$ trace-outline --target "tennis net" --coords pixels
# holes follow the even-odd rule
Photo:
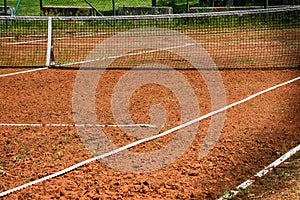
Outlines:
[[[180,69],[188,69],[196,67],[170,49],[180,49],[186,53],[196,55],[195,48],[185,48],[194,45],[200,45],[216,64],[219,69],[299,69],[300,61],[300,6],[268,9],[211,13],[203,13],[168,15],[90,17],[0,17],[0,67],[40,67],[49,66],[61,69],[77,69],[84,64],[89,63],[89,66],[99,67],[97,61],[105,59],[113,59],[109,66],[113,68],[128,69],[139,66],[144,63],[159,62]],[[133,45],[138,42],[138,45]]]

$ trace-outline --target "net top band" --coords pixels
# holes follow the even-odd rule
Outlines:
[[[112,20],[141,19],[141,20],[146,19],[165,19],[188,18],[203,17],[212,16],[210,17],[219,16],[241,15],[254,14],[259,14],[279,12],[295,11],[299,11],[300,10],[300,6],[287,6],[285,7],[274,8],[262,9],[244,10],[232,11],[212,12],[198,13],[176,14],[153,15],[141,15],[119,16],[54,16],[50,17],[44,16],[0,16],[0,20],[5,20],[3,19],[12,20],[47,20],[50,18],[53,20],[89,20],[93,19],[98,20]]]

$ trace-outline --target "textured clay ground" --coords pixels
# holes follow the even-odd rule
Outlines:
[[[226,113],[226,119],[219,139],[213,149],[204,157],[200,159],[198,155],[203,143],[211,119],[206,119],[198,123],[197,135],[186,152],[171,164],[163,168],[145,173],[135,173],[125,172],[106,166],[103,162],[95,161],[63,175],[26,188],[8,195],[3,199],[188,199],[215,199],[248,179],[252,179],[254,174],[258,172],[292,148],[300,144],[300,100],[299,96],[300,82],[296,81],[230,109]],[[0,192],[4,191],[43,177],[51,174],[92,157],[91,153],[84,147],[75,127],[14,127],[0,126]],[[0,85],[0,123],[57,123],[70,124],[74,123],[72,110],[72,94],[77,71],[48,69],[40,71],[1,78]],[[276,70],[270,71],[233,70],[220,72],[225,87],[227,104],[233,103],[259,91],[299,76],[299,70]],[[147,113],[150,105],[160,103],[164,106],[169,117],[165,126],[166,130],[179,124],[178,117],[178,102],[169,90],[156,85],[148,85],[138,90],[132,95],[130,112],[135,123],[149,123],[149,117]],[[114,120],[110,108],[111,92],[121,75],[125,74],[127,70],[111,70],[104,73],[97,90],[95,107],[100,124],[113,124]],[[178,71],[190,82],[196,94],[202,114],[211,112],[210,98],[202,77],[194,70]],[[263,194],[263,198],[276,199],[284,189],[288,190],[294,182],[299,183],[299,176],[295,176],[296,180],[290,184],[278,183],[272,194],[265,194],[260,186],[250,190],[250,196],[239,197],[245,199],[258,196]],[[170,142],[176,133],[138,146],[127,151],[136,152],[149,152],[161,149]],[[104,131],[109,139],[118,146],[122,146],[136,140],[119,129],[106,127]],[[10,72],[2,69],[1,74]]]

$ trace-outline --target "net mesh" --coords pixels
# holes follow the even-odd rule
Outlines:
[[[176,48],[191,54],[198,54],[191,48],[183,48],[191,43],[178,42],[178,34],[186,36],[194,43],[203,47],[219,69],[280,69],[299,68],[300,62],[300,7],[285,8],[247,11],[239,11],[212,13],[174,15],[140,16],[96,17],[52,17],[52,54],[51,58],[56,68],[65,69],[77,69],[84,63],[91,63],[90,66],[97,65],[97,60],[106,59],[115,59],[109,67],[122,69],[136,67],[143,63],[155,61],[178,68],[186,69],[194,67],[190,63],[170,50]],[[45,66],[47,51],[48,18],[38,17],[0,17],[0,53],[1,57],[0,66],[6,67],[39,66]],[[161,48],[153,49],[161,45],[148,45],[148,43],[159,43],[163,41],[146,36],[144,31],[150,29],[156,31],[157,37],[170,41]],[[138,42],[146,44],[137,51],[130,51],[130,47],[137,38],[143,38]],[[117,54],[121,48],[128,49],[125,53]],[[100,46],[105,41],[110,41],[110,45]],[[129,31],[129,35],[121,34]],[[171,31],[157,31],[162,29]],[[133,32],[129,30],[138,30]]]
[[[46,57],[47,45],[47,30],[48,24],[47,20],[43,19],[21,18],[1,18],[0,21],[0,66],[14,67],[25,66],[44,66]]]

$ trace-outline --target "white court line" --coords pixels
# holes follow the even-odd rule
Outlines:
[[[207,44],[218,45],[227,45],[225,44],[234,45],[267,45],[271,44],[276,45],[292,45],[290,44],[296,45],[300,43],[282,42],[242,42],[236,41],[238,42],[207,42],[201,43],[201,42],[198,44],[204,44],[209,45]],[[13,42],[3,43],[2,46],[13,45],[33,44],[36,43],[44,43],[48,41],[47,39],[42,39],[44,40],[37,40],[18,42]],[[67,37],[57,38],[53,38],[54,42],[56,40],[64,40],[68,39],[77,38],[87,37],[90,35],[85,35],[87,36],[81,36]],[[79,44],[84,44],[88,45],[89,44],[94,46],[96,45],[92,42],[90,43],[66,43],[63,45],[68,46],[76,46]],[[91,36],[93,36],[92,34]]]
[[[299,45],[300,43],[299,44],[297,43],[279,42],[201,42],[198,44],[203,45],[220,45],[218,46],[225,45],[260,45],[258,44],[265,45],[269,44],[280,45],[286,44],[289,45]],[[79,46],[86,45],[95,46],[99,45],[94,43],[94,42],[83,42],[79,43],[66,43],[58,44],[58,46]]]
[[[61,67],[67,66],[76,65],[82,64],[95,62],[108,59],[115,59],[127,56],[141,55],[144,54],[157,52],[163,50],[168,50],[190,46],[197,44],[195,43],[190,43],[192,44],[187,44],[183,45],[175,46],[168,47],[154,50],[143,51],[135,53],[123,54],[124,55],[111,56],[93,59],[94,60],[87,60],[74,62],[62,64],[57,65]],[[226,42],[224,43],[198,43],[201,45],[207,44],[224,45],[224,44],[231,45],[235,45],[239,44],[243,45],[256,44],[276,44],[272,42],[267,42],[263,43],[259,42],[255,43],[238,43],[230,42]],[[64,45],[68,46],[67,45],[71,46],[74,44],[64,44]],[[84,44],[85,43],[80,43],[80,45]],[[96,46],[92,44],[91,44],[92,46]],[[87,43],[89,44],[91,43]]]
[[[298,77],[280,84],[274,86],[257,93],[250,96],[242,100],[222,108],[214,111],[198,118],[171,129],[159,134],[146,138],[139,140],[109,152],[89,159],[81,162],[50,175],[44,177],[33,181],[5,191],[1,193],[0,192],[0,197],[3,197],[9,194],[25,188],[53,178],[57,177],[74,170],[91,162],[105,158],[113,155],[135,146],[164,136],[195,123],[212,116],[225,111],[229,109],[230,108],[250,100],[265,93],[273,90],[296,81],[300,80],[300,76]]]
[[[17,38],[13,36],[10,37],[0,37],[0,40],[11,39]]]
[[[5,74],[0,74],[0,78],[3,77],[11,76],[21,74],[33,72],[43,70],[48,69],[48,67],[43,67],[45,68],[40,68],[29,70],[16,72]]]
[[[267,173],[275,168],[300,150],[300,143],[299,145],[295,147],[276,160],[265,168],[256,174],[255,173],[254,177],[258,177],[260,178],[267,174]],[[231,190],[230,193],[228,193],[219,198],[218,200],[232,199],[233,198],[239,193],[239,189],[245,189],[255,182],[255,180],[253,179],[249,179],[238,186],[237,185],[236,190]]]
[[[49,41],[47,39],[43,39],[41,40],[33,40],[29,41],[17,42],[13,42],[3,43],[2,46],[11,45],[20,45],[24,44],[41,43]],[[97,35],[104,35],[107,33],[99,33],[95,34],[91,34],[81,35],[70,37],[53,38],[54,42],[56,40],[63,40],[67,39],[78,38],[89,37]],[[92,42],[91,44],[93,44]]]
[[[291,44],[288,42],[279,42],[281,41],[273,42],[260,42],[262,41],[254,42],[242,42],[236,41],[238,42],[233,41],[235,42],[217,42],[199,43],[202,44],[234,44],[249,45],[254,44],[252,45],[263,44],[276,44],[280,45],[285,44]],[[73,37],[63,37],[53,38],[53,40],[62,40],[76,38],[89,37],[97,35],[107,35],[111,33],[109,33],[103,32],[105,33],[92,33],[80,34],[76,35],[76,32]],[[36,40],[19,42],[3,43],[2,46],[9,45],[16,45],[29,44],[43,42],[47,42],[47,39],[43,39],[41,40]],[[31,35],[27,36],[23,36],[28,38],[31,37],[43,37],[47,35]],[[2,37],[1,39],[13,39],[17,37],[15,37]]]
[[[40,43],[49,41],[46,39],[42,39],[44,40],[35,40],[31,41],[17,42],[13,42],[7,43],[4,45],[18,45],[27,44]]]
[[[64,67],[62,66],[67,66],[79,64],[94,62],[107,59],[113,59],[120,58],[126,56],[141,55],[143,54],[157,52],[163,50],[169,50],[173,49],[186,47],[189,46],[196,45],[192,43],[188,44],[187,44],[179,46],[173,46],[160,49],[145,51],[143,51],[135,53],[125,54],[114,56],[105,57],[101,58],[98,58],[94,60],[88,60],[76,62],[59,65],[59,66]],[[45,68],[41,68],[24,71],[11,73],[7,74],[0,75],[0,78],[19,74],[27,73],[41,70],[48,69],[48,67],[43,67]]]
[[[2,123],[0,126],[4,126],[19,127],[141,127],[158,128],[154,125],[148,124],[32,124],[28,123],[24,124],[16,124],[6,123]]]
[[[71,37],[67,37],[59,38],[56,39],[73,38],[76,38],[85,37],[97,35],[107,35],[112,34],[108,32],[96,33],[79,33],[81,32],[77,33],[77,32],[75,33],[71,33],[75,36]],[[41,35],[29,35],[21,36],[25,38],[36,37],[47,37],[47,35],[43,34]],[[9,39],[15,39],[19,37],[13,36],[9,36],[7,37],[0,37],[0,40]],[[53,38],[55,39],[57,38]]]
[[[93,42],[87,43],[81,42],[83,43],[68,43],[58,44],[55,46],[69,46],[73,47],[78,46],[86,46],[84,47],[88,46],[91,47],[95,47],[99,45]]]
[[[189,43],[187,44],[176,46],[167,47],[159,49],[143,51],[134,53],[123,54],[114,56],[110,56],[106,57],[98,58],[91,60],[78,61],[78,62],[69,63],[58,65],[62,67],[65,66],[75,65],[88,63],[95,62],[102,60],[111,59],[115,59],[128,56],[140,55],[144,54],[157,52],[163,50],[169,50],[178,48],[182,48],[184,47],[196,45],[195,43]]]
[[[47,35],[43,34],[41,35],[27,35],[21,36],[26,38],[33,37],[44,37]],[[14,36],[8,36],[6,37],[0,37],[0,40],[5,39],[14,39],[18,37]]]

